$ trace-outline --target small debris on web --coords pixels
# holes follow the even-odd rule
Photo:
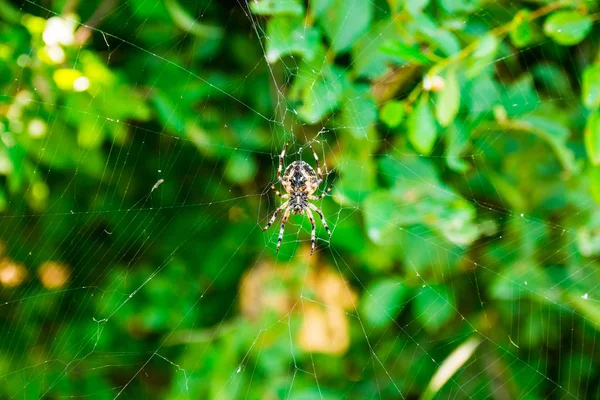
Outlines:
[[[152,192],[160,186],[164,181],[164,179],[159,179],[154,185],[151,190],[151,192]]]

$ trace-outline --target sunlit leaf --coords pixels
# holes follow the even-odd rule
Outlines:
[[[89,148],[95,148],[101,145],[104,138],[103,122],[98,119],[85,118],[79,127],[78,131],[77,140],[80,147]]]
[[[342,97],[345,85],[345,72],[340,69],[325,65],[322,72],[312,84],[305,86],[303,96],[303,104],[298,111],[299,116],[308,123],[315,123],[322,119],[327,114],[337,108]]]
[[[562,11],[558,11],[550,15],[546,20],[544,24],[544,32],[555,41],[559,44],[569,46],[577,44],[585,38],[591,29],[592,25],[592,20],[589,16],[581,14],[580,12],[572,10],[566,10]]]
[[[398,126],[402,121],[404,117],[405,113],[405,106],[404,102],[391,100],[393,101],[389,101],[382,106],[380,110],[380,119],[387,125],[392,128]]]
[[[71,68],[62,68],[64,69],[59,69],[54,72],[53,78],[57,86],[62,90],[73,91],[74,87],[76,81],[83,76],[81,72]]]
[[[600,205],[600,167],[597,166],[592,168],[588,172],[589,178],[590,192],[596,204]]]
[[[322,28],[329,40],[332,48],[337,53],[347,51],[361,35],[366,32],[370,24],[373,12],[373,3],[369,0],[331,0],[327,6],[326,11],[319,15]]]
[[[453,121],[457,114],[460,107],[460,89],[455,69],[450,69],[445,77],[445,86],[443,90],[437,94],[435,107],[436,117],[439,123],[443,126],[447,127]]]
[[[384,20],[376,24],[373,24],[367,33],[363,35],[357,40],[352,48],[351,53],[353,61],[352,67],[357,75],[367,77],[373,79],[382,75],[388,70],[387,62],[392,59],[392,56],[385,54],[380,50],[382,45],[389,41],[392,38],[396,37],[395,27]]]
[[[427,155],[431,153],[435,144],[437,137],[437,127],[427,96],[421,96],[416,107],[409,116],[407,121],[408,135],[409,140],[416,150],[423,154]]]
[[[588,118],[584,134],[584,138],[586,151],[588,158],[593,165],[600,165],[600,112],[597,111],[591,114]]]
[[[450,56],[458,53],[461,49],[460,43],[455,35],[451,31],[443,29],[438,29],[431,37],[431,41],[436,47],[440,49],[445,56]]]
[[[587,107],[591,109],[597,109],[600,105],[600,65],[596,64],[587,67],[583,73],[582,92],[582,96],[583,102]]]
[[[447,149],[446,150],[446,162],[449,168],[457,172],[464,172],[468,170],[469,164],[461,158],[462,153],[469,147],[469,141],[470,133],[468,128],[458,121],[454,121],[456,122],[450,126],[446,132],[444,138],[446,142]]]
[[[425,7],[429,4],[430,0],[398,0],[398,4],[403,4],[404,8],[410,13],[414,15],[417,15],[421,13]]]
[[[319,31],[314,28],[305,26],[301,19],[285,17],[276,17],[268,21],[267,28],[266,58],[269,63],[275,62],[284,55],[297,54],[307,58],[309,60],[313,59],[318,48],[320,37]]]
[[[430,62],[428,58],[422,54],[421,50],[416,46],[408,45],[398,40],[386,42],[381,48],[381,52],[392,57],[396,61],[402,64],[405,63],[429,64]]]
[[[304,13],[304,8],[302,3],[298,0],[260,0],[258,1],[253,1],[249,2],[252,12],[261,15],[286,15],[299,16]]]
[[[584,316],[586,320],[590,322],[591,324],[596,330],[600,331],[600,309],[596,305],[583,295],[571,294],[569,297],[569,303],[572,304],[572,307]]]
[[[316,17],[321,16],[321,14],[325,12],[330,6],[334,0],[313,0],[309,2],[311,11]]]
[[[478,40],[474,53],[466,61],[467,66],[466,75],[469,77],[474,77],[479,74],[482,70],[490,65],[494,61],[499,43],[498,39],[493,34],[487,34]]]
[[[389,192],[380,191],[372,194],[367,197],[364,202],[364,207],[365,211],[364,216],[368,237],[374,242],[380,244],[389,243],[392,238],[389,233],[395,228],[395,221],[394,216],[397,212],[398,207],[395,203],[393,196]]]
[[[373,137],[372,128],[377,120],[377,111],[376,106],[370,95],[370,87],[367,85],[353,85],[348,88],[344,94],[345,101],[341,102],[340,121],[344,130],[354,135],[354,137],[361,139],[368,139]]]
[[[529,21],[529,12],[526,10],[522,10],[517,13],[513,19],[509,35],[512,42],[517,48],[522,48],[528,46],[532,42],[533,36],[533,29]]]
[[[246,154],[239,153],[235,152],[230,158],[225,170],[226,177],[232,182],[240,184],[250,182],[254,177],[258,169],[254,158]]]
[[[461,12],[469,12],[476,9],[480,5],[480,1],[476,0],[436,0],[440,6],[445,12],[449,14],[453,14]]]

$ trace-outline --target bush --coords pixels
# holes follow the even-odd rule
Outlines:
[[[143,1],[0,1],[0,210],[2,214],[0,276],[0,398],[253,398],[257,399],[380,398],[597,398],[600,391],[598,366],[600,218],[600,79],[598,5],[593,1],[363,0]],[[282,202],[270,188],[286,193],[276,177],[283,145],[288,143],[283,168],[298,159],[322,168],[324,176],[315,195],[334,185],[330,195],[314,202],[333,231],[330,239],[316,214],[316,252],[311,255],[311,223],[305,216],[290,215],[277,253],[280,219],[264,233],[262,229]]]

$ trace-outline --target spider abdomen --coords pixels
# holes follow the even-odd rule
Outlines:
[[[290,193],[290,205],[293,209],[294,214],[298,214],[302,212],[304,208],[308,207],[308,203],[307,194],[305,191],[297,190]]]
[[[292,191],[306,191],[308,181],[316,181],[318,178],[316,173],[312,167],[307,163],[303,161],[294,161],[287,167],[283,175],[283,181],[288,182]]]

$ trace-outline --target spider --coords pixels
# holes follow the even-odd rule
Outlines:
[[[279,157],[279,166],[277,172],[277,178],[287,193],[282,195],[273,184],[271,187],[280,198],[287,200],[278,207],[269,221],[263,230],[266,231],[273,223],[280,212],[284,211],[279,234],[278,239],[276,252],[278,253],[282,240],[285,225],[291,212],[295,214],[300,214],[305,213],[309,219],[312,227],[311,234],[311,256],[314,252],[315,248],[315,222],[312,211],[316,212],[321,217],[322,224],[331,238],[331,232],[327,224],[323,212],[308,200],[316,201],[321,199],[327,195],[332,189],[333,183],[324,192],[317,196],[312,195],[323,181],[323,175],[319,164],[319,160],[315,151],[309,143],[308,145],[313,153],[316,162],[317,172],[307,163],[303,161],[295,161],[288,165],[285,170],[282,178],[283,163],[288,143],[286,143]]]

